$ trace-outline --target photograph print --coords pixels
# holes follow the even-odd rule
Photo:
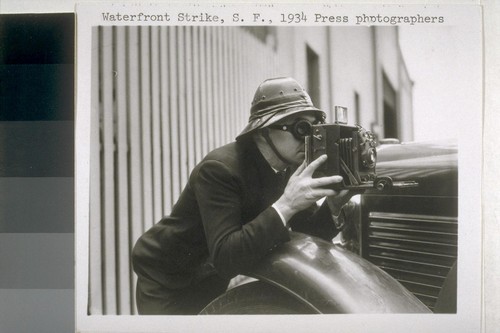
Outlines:
[[[480,108],[470,107],[478,96],[475,86],[481,62],[474,50],[463,50],[461,28],[451,25],[278,25],[228,25],[91,25],[90,109],[89,176],[88,270],[86,313],[90,316],[103,315],[392,314],[457,314],[460,273],[461,235],[473,222],[460,219],[460,152],[469,148],[461,145],[463,115],[480,115]],[[479,43],[476,34],[469,34],[472,43]]]

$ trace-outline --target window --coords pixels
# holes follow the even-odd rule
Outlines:
[[[399,123],[397,105],[397,94],[395,90],[392,86],[385,74],[383,74],[383,104],[384,138],[399,138]]]
[[[360,97],[358,93],[358,92],[355,91],[354,94],[354,114],[355,118],[353,123],[356,124],[361,124],[361,118],[360,101]]]
[[[320,85],[319,62],[319,57],[316,52],[315,52],[306,44],[307,62],[307,66],[308,84],[307,91],[310,96],[313,103],[317,108],[320,104]]]
[[[268,26],[242,26],[242,29],[248,32],[265,45],[271,43],[270,45],[272,45],[274,51],[276,51],[277,45],[276,27]]]

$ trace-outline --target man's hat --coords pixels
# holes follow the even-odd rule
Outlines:
[[[326,114],[314,106],[309,96],[302,86],[300,86],[296,80],[290,77],[275,78],[268,79],[261,83],[257,89],[252,102],[249,121],[247,125],[243,130],[236,138],[237,140],[246,135],[253,132],[258,129],[263,128],[275,123],[284,118],[300,112],[317,112],[319,117],[326,118]]]

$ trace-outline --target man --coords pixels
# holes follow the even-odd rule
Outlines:
[[[314,106],[305,90],[292,78],[277,78],[264,81],[257,89],[252,104],[249,122],[234,142],[210,152],[194,169],[170,216],[165,217],[142,236],[135,245],[132,256],[134,270],[138,276],[137,293],[137,305],[140,314],[196,314],[212,300],[224,292],[231,278],[248,271],[277,246],[289,240],[289,229],[331,240],[338,232],[332,220],[352,195],[349,191],[336,192],[327,186],[343,181],[340,176],[312,178],[313,171],[326,160],[326,156],[322,156],[307,166],[304,161],[304,138],[313,123],[325,122],[325,113]],[[324,197],[328,198],[320,208],[315,202]]]

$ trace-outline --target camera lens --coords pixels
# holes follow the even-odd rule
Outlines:
[[[312,125],[309,121],[305,120],[300,120],[294,125],[294,129],[293,133],[295,137],[299,138],[303,138],[311,134],[312,132]]]
[[[362,159],[363,166],[367,167],[368,168],[373,168],[375,165],[377,158],[376,154],[376,150],[372,148],[370,148],[364,155]]]

